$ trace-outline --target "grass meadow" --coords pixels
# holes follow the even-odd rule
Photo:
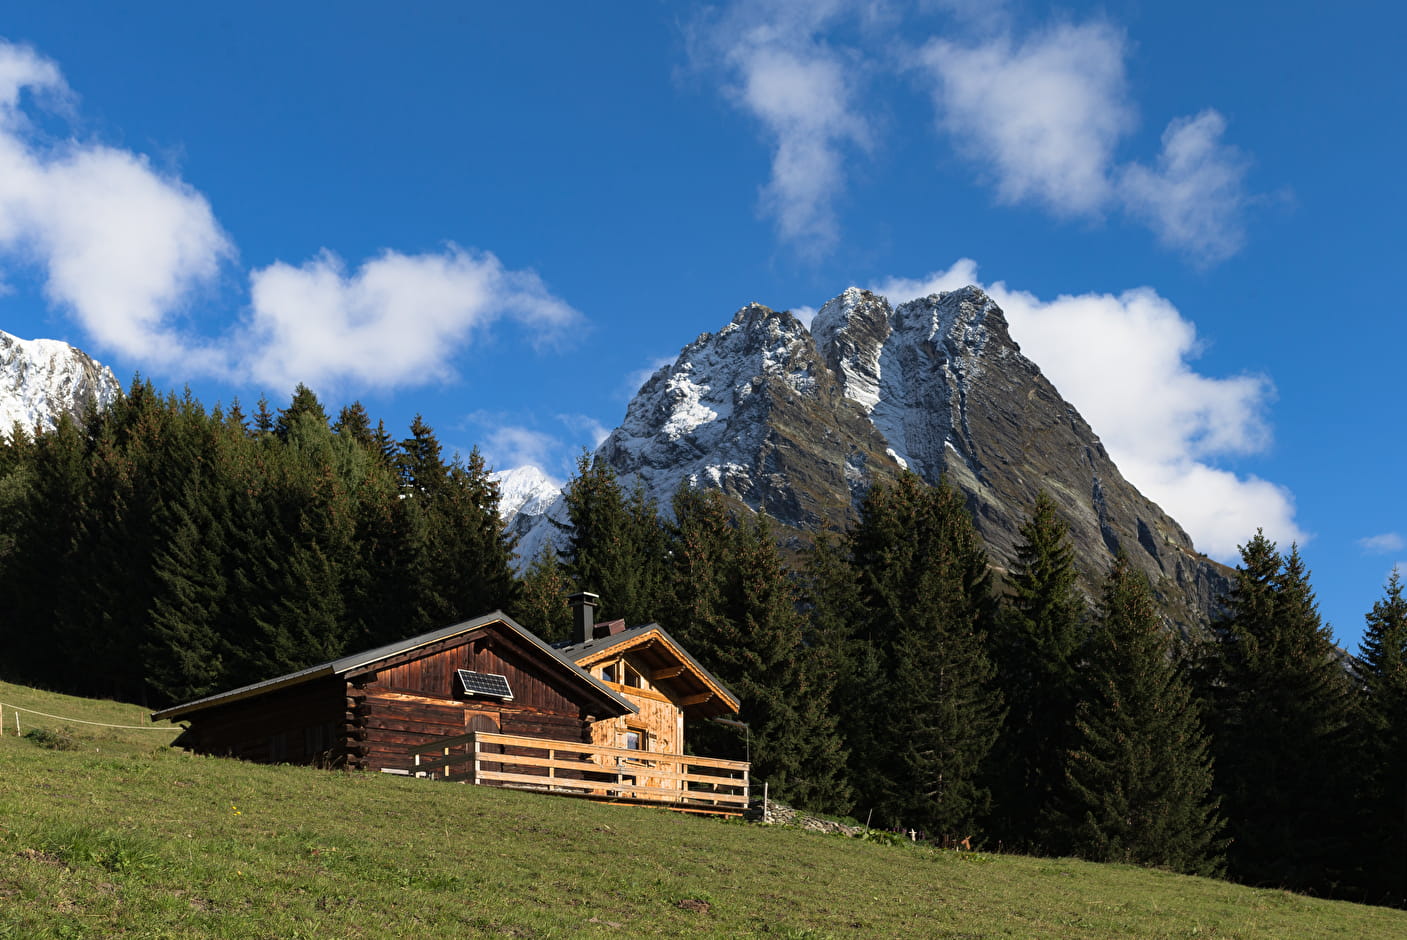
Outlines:
[[[661,936],[665,937],[1184,938],[1407,937],[1407,913],[1122,866],[932,849],[532,794],[373,774],[262,766],[185,754],[168,747],[177,728],[151,730],[144,708],[69,697],[0,682],[5,734],[0,739],[0,938],[292,938]],[[21,729],[48,734],[16,737],[13,705],[62,717],[58,720],[20,713]],[[134,731],[78,721],[149,727]]]

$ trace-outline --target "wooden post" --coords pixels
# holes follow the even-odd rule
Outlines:
[[[473,765],[471,783],[475,785],[479,784],[481,769],[481,745],[478,732],[475,731],[473,741]]]
[[[450,777],[450,766],[447,761],[444,766],[444,776],[446,780]],[[443,755],[446,759],[450,754],[450,747],[443,747]]]
[[[549,781],[548,787],[549,791],[555,791],[555,766],[550,766],[547,768]],[[555,749],[548,746],[548,757],[550,762],[555,762]]]

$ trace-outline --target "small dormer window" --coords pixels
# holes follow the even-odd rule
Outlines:
[[[615,662],[611,662],[602,666],[601,671],[601,677],[604,681],[613,682],[617,681],[619,663]]]

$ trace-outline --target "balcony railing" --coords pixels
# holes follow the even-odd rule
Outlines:
[[[748,806],[750,765],[746,762],[661,753],[488,732],[475,732],[410,747],[417,775],[457,779],[476,784],[531,789],[600,800],[662,805],[681,810],[730,815],[740,815]]]

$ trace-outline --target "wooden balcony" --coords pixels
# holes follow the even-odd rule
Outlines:
[[[664,806],[676,810],[722,815],[741,815],[749,804],[749,764],[745,762],[660,753],[487,732],[476,732],[411,747],[417,775],[459,780],[475,784],[530,789],[609,802]]]

